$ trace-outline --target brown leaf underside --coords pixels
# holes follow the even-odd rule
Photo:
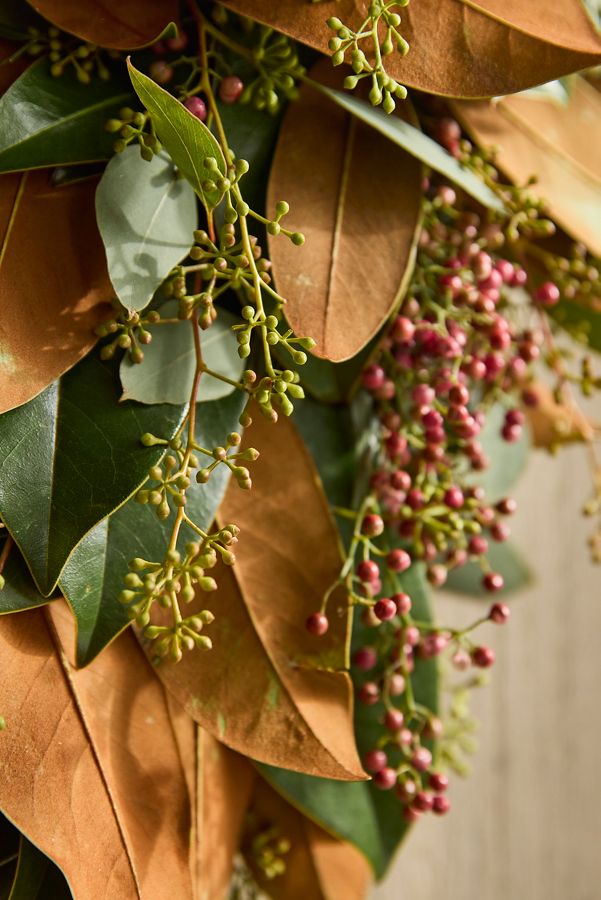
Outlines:
[[[472,98],[496,96],[515,92],[597,64],[601,56],[601,41],[579,0],[567,0],[550,8],[547,0],[491,0],[415,0],[402,11],[401,31],[412,47],[406,57],[392,56],[386,64],[388,71],[408,86],[443,96]],[[329,53],[327,43],[332,34],[325,23],[328,16],[335,15],[355,29],[360,25],[368,5],[368,0],[341,0],[337,3],[309,3],[302,0],[280,0],[271,4],[265,0],[223,0],[227,7],[269,25],[325,53]]]
[[[50,612],[36,610],[0,619],[0,707],[8,725],[0,737],[0,807],[21,831],[61,867],[77,900],[112,900],[192,898],[189,853],[189,800],[163,691],[129,632],[117,640],[87,669],[75,671],[67,659],[73,644],[73,626],[66,608],[57,601]]]
[[[54,189],[49,183],[48,171],[43,170],[30,173],[0,176],[0,305],[2,312],[0,323],[0,413],[26,402],[75,364],[96,342],[94,328],[106,315],[109,308],[107,303],[113,292],[108,278],[104,249],[95,223],[94,202],[96,179]]]
[[[197,722],[230,747],[263,762],[326,777],[355,781],[364,777],[355,747],[352,720],[352,685],[345,671],[348,611],[344,597],[334,598],[330,605],[331,630],[320,640],[308,634],[304,626],[307,615],[318,609],[323,591],[335,580],[341,563],[337,540],[326,501],[312,463],[292,423],[282,417],[276,428],[257,413],[253,426],[248,430],[248,444],[264,451],[253,467],[253,490],[247,494],[232,482],[220,512],[220,520],[236,522],[242,530],[234,570],[219,567],[217,594],[197,596],[196,607],[209,606],[217,617],[208,630],[213,642],[213,651],[187,653],[178,665],[164,663],[156,669],[164,683]]]
[[[284,312],[296,334],[308,335],[316,340],[315,355],[338,362],[353,357],[369,342],[390,315],[402,291],[404,278],[413,265],[417,229],[420,216],[422,168],[418,160],[338,107],[314,89],[303,86],[298,102],[290,105],[280,132],[268,186],[268,210],[284,197],[291,205],[286,227],[304,232],[307,241],[300,249],[281,236],[268,239],[276,287],[288,301]],[[340,89],[342,78],[323,60],[310,73],[317,80]]]
[[[251,810],[254,819],[259,826],[267,827],[275,825],[278,831],[278,838],[287,838],[291,845],[290,851],[283,856],[286,868],[283,874],[269,881],[253,862],[252,856],[247,853],[246,857],[257,883],[275,900],[364,900],[371,878],[370,868],[366,859],[356,848],[333,837],[305,817],[282,798],[262,779],[257,779]]]
[[[532,434],[532,438],[534,446],[548,449],[559,444],[576,441],[590,441],[594,439],[595,433],[594,427],[584,414],[576,405],[556,403],[552,392],[545,384],[529,385],[529,390],[535,391],[538,398],[538,405],[534,408],[529,407],[525,409]]]
[[[61,29],[100,46],[118,49],[133,49],[154,41],[170,22],[178,21],[178,0],[119,0],[118,4],[110,0],[49,0],[29,0],[30,4],[43,16]]]
[[[572,237],[585,243],[594,254],[601,254],[601,232],[599,228],[599,197],[601,190],[601,95],[583,79],[575,78],[572,83],[569,105],[562,106],[552,100],[532,99],[525,97],[507,97],[494,104],[483,102],[474,103],[457,102],[452,105],[456,116],[477,144],[488,149],[497,148],[496,162],[515,184],[524,184],[530,176],[536,175],[537,180],[530,191],[545,202],[552,216]]]

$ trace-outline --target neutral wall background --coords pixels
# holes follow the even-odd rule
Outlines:
[[[520,508],[513,520],[513,534],[536,574],[536,585],[510,598],[513,619],[505,627],[486,625],[481,636],[495,648],[498,657],[489,686],[475,692],[473,708],[481,721],[479,751],[472,761],[473,771],[466,781],[455,776],[451,790],[452,812],[442,820],[429,815],[414,828],[387,879],[373,891],[373,900],[599,900],[601,896],[601,567],[592,565],[586,541],[592,522],[580,516],[580,507],[590,491],[590,475],[583,447],[570,447],[554,459],[537,450],[514,493]],[[470,622],[476,600],[439,599],[439,621]]]

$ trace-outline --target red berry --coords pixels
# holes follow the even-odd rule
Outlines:
[[[357,567],[357,575],[362,582],[372,582],[379,578],[379,567],[373,560],[363,560]]]
[[[414,511],[420,509],[424,505],[425,499],[423,494],[421,490],[417,488],[412,488],[407,495],[406,501],[410,508],[414,510]]]
[[[444,498],[446,505],[453,509],[459,509],[464,505],[465,499],[463,493],[459,487],[455,486],[451,486],[445,493]]]
[[[413,801],[413,807],[421,812],[430,811],[433,807],[433,797],[429,792],[421,790],[417,792]]]
[[[374,391],[383,386],[386,379],[386,375],[384,369],[378,364],[375,363],[368,366],[364,371],[362,375],[362,382],[365,388],[370,391]]]
[[[561,295],[558,286],[553,282],[548,281],[539,286],[534,293],[534,300],[543,306],[548,307],[556,305],[559,301]]]
[[[207,111],[205,103],[200,97],[193,96],[187,98],[184,103],[185,108],[202,122],[205,122],[207,117]]]
[[[372,537],[381,535],[384,530],[384,521],[379,515],[373,514],[367,514],[362,521],[361,530],[363,534]]]
[[[469,540],[468,547],[468,551],[470,555],[478,556],[483,555],[488,551],[488,541],[482,535],[475,535]]]
[[[472,659],[475,665],[480,668],[487,668],[493,666],[495,659],[495,655],[493,650],[486,646],[478,646],[472,652]]]
[[[364,647],[357,650],[353,655],[352,662],[355,667],[363,671],[368,671],[374,668],[378,660],[378,655],[376,650],[371,647]]]
[[[441,793],[447,790],[449,782],[447,777],[444,774],[435,772],[430,774],[429,783],[430,787],[437,793]]]
[[[489,613],[489,619],[496,624],[503,624],[507,622],[510,616],[510,609],[505,603],[498,602],[493,604]]]
[[[329,626],[329,622],[326,616],[321,613],[314,613],[308,617],[305,624],[308,631],[315,636],[323,636],[328,630]]]
[[[236,103],[242,93],[244,86],[243,81],[237,76],[231,75],[223,78],[219,88],[219,96],[222,101],[227,104],[231,104]]]
[[[378,685],[374,682],[366,682],[358,691],[358,700],[365,705],[373,705],[379,701],[380,697],[380,691]]]
[[[391,599],[394,601],[397,607],[397,611],[399,615],[405,615],[409,613],[411,609],[412,605],[412,601],[408,594],[400,592],[401,593],[394,594]]]
[[[387,729],[391,731],[400,731],[404,724],[404,717],[402,712],[397,709],[388,709],[384,718],[384,724]]]
[[[447,796],[442,796],[438,795],[433,798],[432,810],[435,814],[440,815],[444,815],[449,811],[450,807],[450,801]]]
[[[364,763],[367,770],[374,773],[383,769],[387,766],[388,761],[386,753],[384,751],[377,749],[369,751],[365,756]]]
[[[496,592],[501,590],[504,585],[504,579],[500,573],[489,572],[484,575],[482,580],[482,584],[485,589],[490,592]]]
[[[404,491],[408,491],[411,486],[411,476],[406,472],[402,470],[397,470],[390,476],[390,483],[395,490]]]
[[[411,758],[411,764],[417,771],[424,772],[428,769],[432,762],[432,754],[426,747],[420,747],[416,749]]]
[[[412,339],[415,333],[415,327],[411,320],[403,316],[398,316],[393,324],[392,333],[393,339],[402,343],[409,343]]]
[[[393,618],[397,613],[397,607],[395,602],[390,598],[382,598],[376,602],[373,608],[376,616],[380,621],[387,621]]]
[[[412,560],[409,554],[405,551],[401,549],[394,549],[387,554],[386,559],[386,564],[389,570],[398,573],[403,572],[410,568]]]
[[[382,790],[390,790],[397,784],[397,773],[393,768],[386,767],[381,769],[374,774],[373,781],[376,787]]]

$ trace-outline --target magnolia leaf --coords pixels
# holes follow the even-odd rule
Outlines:
[[[221,176],[226,175],[226,166],[222,151],[211,131],[178,100],[147,76],[137,70],[128,58],[128,68],[133,86],[141,101],[150,114],[159,138],[180,171],[190,183],[205,206],[209,210],[215,207],[221,200],[224,192],[217,187],[206,189],[206,180],[212,180],[215,176],[204,164],[209,159],[214,159],[217,169]]]
[[[28,403],[3,414],[0,420],[0,516],[23,554],[41,592],[47,596],[53,590],[62,568],[75,547],[92,527],[127,500],[147,477],[148,468],[158,462],[163,452],[162,447],[144,447],[139,439],[145,432],[158,433],[168,439],[175,434],[184,413],[184,408],[167,405],[146,407],[129,402],[119,404],[116,364],[103,364],[93,355],[85,358],[73,369]]]
[[[192,328],[180,322],[154,328],[152,341],[144,350],[143,364],[134,364],[125,356],[120,366],[120,375],[123,388],[122,400],[132,399],[146,404],[167,403],[177,404],[184,403],[189,399],[196,368],[196,356]],[[220,310],[217,320],[201,335],[201,349],[203,362],[207,368],[238,382],[245,367],[237,352],[238,343],[230,327],[241,320],[225,310]],[[199,397],[203,402],[216,400],[229,395],[236,388],[232,385],[204,373],[200,382]],[[165,318],[177,313],[177,303],[169,303],[161,308],[161,313]]]
[[[335,838],[300,813],[288,803],[263,780],[259,779],[256,784],[249,816],[248,834],[242,848],[248,865],[257,884],[274,900],[338,900],[343,897],[347,900],[364,900],[371,877],[370,867],[365,857],[354,847]],[[258,864],[252,850],[252,838],[268,831],[272,832],[274,841],[286,841],[290,849],[280,855],[285,867],[282,873],[270,879]]]
[[[2,325],[0,329],[0,413],[27,402],[82,358],[95,343],[94,329],[107,314],[109,300],[112,293],[93,210],[94,182],[83,182],[58,189],[51,187],[47,171],[0,176],[0,230],[2,245],[0,256],[0,302],[2,309]],[[24,256],[32,261],[30,265],[23,265]],[[36,312],[31,315],[34,299]]]
[[[528,432],[524,430],[519,440],[511,443],[504,440],[501,433],[506,409],[498,403],[487,412],[485,425],[478,438],[489,464],[483,471],[471,473],[468,480],[473,484],[479,485],[486,491],[487,502],[494,503],[506,496],[508,491],[513,487],[526,465],[530,443]]]
[[[129,624],[127,611],[117,598],[123,587],[123,578],[129,572],[128,563],[132,558],[163,559],[171,534],[174,520],[160,521],[151,507],[141,505],[132,499],[89,532],[74,550],[60,577],[60,587],[73,610],[77,623],[77,662],[80,667],[86,665]],[[198,404],[197,439],[209,448],[222,445],[227,434],[236,430],[238,420],[246,401],[246,394],[237,393],[222,400]],[[219,466],[204,486],[193,481],[187,493],[187,513],[202,529],[210,528],[225,491],[231,473],[226,466]],[[191,537],[189,531],[183,543]]]
[[[67,609],[55,603],[52,615],[36,610],[0,619],[0,704],[8,726],[2,734],[3,776],[0,786],[0,807],[20,831],[63,870],[75,897],[114,898],[193,898],[189,866],[188,797],[163,692],[129,633],[90,668],[76,672],[68,659],[72,633]]]
[[[197,225],[197,212],[195,195],[188,181],[178,177],[175,168],[164,152],[148,162],[141,158],[138,146],[130,146],[110,161],[100,181],[96,194],[96,216],[107,256],[109,276],[121,304],[128,309],[141,310],[145,308],[159,286],[178,262],[187,255],[193,242],[193,232]]]
[[[105,131],[105,123],[118,109],[131,100],[131,90],[115,73],[107,82],[97,79],[91,84],[81,84],[72,72],[67,71],[59,78],[51,77],[48,60],[44,58],[33,63],[0,98],[0,172],[5,172],[104,160],[111,156],[114,137]]]
[[[389,74],[411,87],[433,94],[468,98],[491,97],[515,92],[597,64],[601,58],[601,41],[579,0],[566,0],[555,7],[551,16],[546,0],[420,0],[401,10],[401,32],[410,44],[410,52],[405,56],[394,53],[384,61]],[[296,0],[281,0],[277,3],[267,3],[263,0],[223,0],[226,7],[272,27],[330,56],[328,43],[333,33],[326,25],[327,17],[335,15],[351,28],[358,29],[367,14],[370,0],[340,0],[336,4],[300,3]]]
[[[542,448],[553,449],[562,444],[572,442],[592,442],[595,437],[595,428],[576,404],[570,402],[562,403],[557,403],[552,391],[545,385],[539,384],[529,385],[529,391],[534,392],[537,399],[537,406],[526,406],[525,410],[532,435],[533,446]]]
[[[291,208],[285,227],[305,234],[306,242],[300,249],[282,235],[268,239],[277,289],[287,299],[286,318],[296,334],[311,336],[317,343],[313,354],[337,362],[354,357],[378,331],[399,302],[414,264],[420,214],[422,170],[418,162],[343,110],[333,108],[326,97],[308,87],[303,87],[298,101],[290,105],[282,125],[270,175],[267,208],[273,210],[277,201],[286,198]],[[323,72],[324,65],[320,62],[316,74]]]
[[[497,211],[503,211],[504,207],[502,201],[472,172],[464,167],[439,144],[413,125],[396,115],[389,116],[365,101],[359,99],[351,94],[331,89],[313,81],[313,85],[343,109],[355,116],[396,144],[404,150],[453,182],[484,206]],[[389,175],[388,180],[389,188],[391,179]]]
[[[492,569],[502,575],[504,582],[503,593],[510,593],[521,589],[529,585],[533,580],[532,572],[514,545],[508,542],[498,543],[490,540],[487,558]],[[475,562],[470,561],[460,568],[451,571],[445,584],[445,589],[454,593],[482,598],[490,602],[490,594],[482,585],[483,572],[480,566]]]
[[[233,569],[223,568],[216,574],[219,588],[213,604],[207,594],[196,598],[189,611],[208,605],[214,608],[216,619],[208,631],[214,645],[211,652],[188,652],[178,665],[162,664],[156,670],[166,686],[202,726],[228,746],[255,759],[332,778],[355,780],[364,777],[355,749],[351,717],[351,684],[345,670],[348,611],[345,598],[335,594],[331,602],[331,630],[318,640],[305,630],[306,617],[319,608],[323,592],[336,580],[341,563],[336,535],[315,470],[291,422],[283,417],[276,428],[260,415],[247,433],[249,442],[263,454],[253,466],[253,489],[247,493],[231,482],[219,512],[219,522],[234,522],[241,528],[239,557]],[[146,650],[153,656],[152,644]]]
[[[32,7],[46,19],[63,30],[93,44],[121,50],[139,48],[157,40],[171,22],[173,35],[177,32],[172,23],[178,18],[178,0],[120,0],[118,5],[108,6],[99,0],[89,0],[83,5],[80,0],[28,0]]]
[[[594,254],[601,254],[601,96],[584,78],[574,77],[570,82],[571,87],[569,103],[563,107],[551,100],[540,100],[534,104],[525,96],[505,97],[494,103],[480,102],[453,104],[454,113],[479,146],[496,149],[495,162],[515,184],[524,184],[533,175],[537,181],[528,189],[533,195],[543,200],[552,218],[574,238],[584,243]]]
[[[393,792],[381,791],[370,782],[356,783],[344,783],[326,778],[317,778],[263,765],[258,768],[272,786],[305,815],[339,838],[352,844],[365,855],[378,879],[383,876],[408,828],[400,814],[399,801]],[[436,713],[439,700],[438,667],[435,660],[417,660],[412,680],[416,702]],[[357,704],[355,708],[355,731],[360,752],[364,753],[375,746],[382,732],[381,722],[383,706],[381,702],[371,706]],[[428,591],[422,566],[415,566],[401,576],[402,587],[412,598],[415,617],[423,621],[432,621],[432,613]],[[372,631],[361,623],[357,615],[353,629],[353,647],[369,645]]]

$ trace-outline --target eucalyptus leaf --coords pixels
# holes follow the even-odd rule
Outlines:
[[[6,583],[0,594],[0,615],[22,611],[44,605],[51,599],[40,594],[35,585],[23,558],[15,546],[13,547],[9,555],[2,573]]]
[[[142,310],[147,306],[159,286],[171,271],[188,253],[193,242],[193,232],[197,225],[196,197],[190,184],[178,175],[169,157],[163,152],[148,162],[141,158],[138,146],[130,146],[109,161],[96,192],[96,212],[99,229],[105,247],[110,278],[119,300],[127,309]]]
[[[529,585],[533,579],[532,572],[514,545],[507,542],[498,543],[490,540],[487,558],[492,569],[503,576],[504,584],[503,592],[507,593],[519,590]],[[470,561],[460,568],[451,571],[445,584],[445,589],[458,594],[483,598],[490,601],[490,593],[482,587],[482,571],[478,563]]]
[[[186,409],[168,405],[147,407],[130,402],[118,403],[119,393],[117,364],[100,362],[95,355],[90,355],[31,401],[2,415],[0,419],[0,516],[23,554],[41,593],[50,595],[65,563],[75,547],[90,529],[127,500],[147,477],[148,468],[160,461],[163,447],[144,447],[139,439],[147,431],[168,439],[175,434]]]
[[[478,439],[489,462],[489,467],[480,472],[470,474],[469,481],[482,487],[486,491],[488,503],[494,503],[503,498],[516,482],[525,467],[530,445],[528,428],[524,428],[521,438],[517,441],[510,443],[504,440],[501,433],[506,409],[498,403],[488,411],[485,425]]]
[[[473,173],[460,165],[458,161],[432,139],[417,128],[396,116],[388,116],[384,112],[349,94],[328,88],[311,80],[312,86],[328,96],[332,101],[382,134],[412,155],[459,186],[482,205],[500,212],[504,210],[504,206],[499,198]]]
[[[128,612],[117,600],[131,559],[138,556],[149,560],[162,559],[168,546],[173,520],[160,521],[153,510],[147,506],[142,506],[132,499],[93,529],[80,543],[65,566],[60,579],[60,587],[74,613],[77,623],[77,662],[80,667],[86,665],[129,624]],[[197,404],[197,438],[207,448],[222,445],[226,434],[236,430],[239,417],[246,401],[245,395],[238,391],[227,398]],[[206,485],[198,485],[194,480],[188,491],[186,511],[192,520],[205,530],[211,526],[226,489],[230,473],[226,466],[218,466]],[[189,531],[186,540],[191,538]]]
[[[213,158],[220,174],[225,177],[226,165],[220,146],[210,130],[179,101],[147,76],[137,70],[128,58],[128,67],[132,83],[138,96],[152,118],[158,137],[167,150],[176,166],[190,183],[207,209],[212,209],[219,203],[224,193],[219,188],[205,189],[204,185],[214,177],[204,164],[207,159]]]
[[[140,364],[134,364],[125,356],[121,364],[120,373],[123,390],[122,400],[132,399],[145,404],[167,403],[176,404],[184,403],[189,399],[196,366],[196,358],[192,328],[185,322],[162,324],[154,328],[152,342],[144,348],[144,361]],[[220,310],[217,320],[201,335],[201,348],[203,361],[207,368],[238,382],[245,364],[237,354],[238,343],[230,327],[240,321],[226,310]],[[228,395],[235,389],[232,385],[204,373],[201,378],[199,396],[200,401],[212,401]],[[177,303],[171,302],[161,307],[161,314],[167,318],[177,313]]]
[[[9,88],[0,98],[0,172],[5,172],[104,160],[111,156],[114,137],[108,134],[104,128],[106,121],[132,98],[131,89],[113,73],[108,81],[95,80],[90,84],[81,84],[71,71],[66,71],[59,79],[50,75],[48,59],[40,59],[31,65]]]

